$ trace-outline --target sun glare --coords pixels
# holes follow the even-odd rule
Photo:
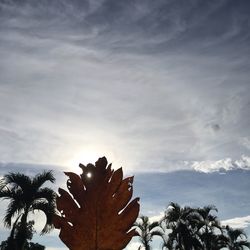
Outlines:
[[[83,151],[83,152],[75,154],[73,158],[69,161],[70,166],[74,168],[80,164],[78,163],[82,163],[83,165],[87,165],[89,163],[95,164],[99,157],[101,157],[98,153],[90,151]]]
[[[71,155],[72,157],[67,160],[64,165],[71,171],[79,174],[82,172],[80,168],[78,167],[80,163],[86,166],[89,163],[95,164],[96,161],[101,157],[106,156],[109,162],[113,162],[111,161],[114,160],[114,156],[112,152],[111,153],[106,149],[102,147],[94,147],[96,148],[87,149],[81,148],[81,150],[74,150]],[[91,173],[88,173],[90,174],[86,177],[90,178],[92,177]]]
[[[86,174],[87,178],[91,178],[92,177],[92,173],[89,172]]]

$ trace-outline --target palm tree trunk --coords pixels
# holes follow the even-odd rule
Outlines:
[[[10,235],[8,238],[8,245],[6,250],[17,250],[17,245],[15,237],[15,234],[16,226],[21,215],[19,215],[16,219],[14,223],[13,224]]]
[[[18,239],[16,239],[18,247],[17,250],[24,250],[24,246],[27,240],[27,222],[28,210],[27,208],[21,218],[21,222],[19,232],[17,232],[17,236],[16,238]]]
[[[145,250],[150,250],[150,245],[147,243],[145,246]]]

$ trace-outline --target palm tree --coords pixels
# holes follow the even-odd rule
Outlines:
[[[13,242],[15,241],[17,250],[22,250],[27,239],[28,225],[27,219],[29,212],[34,212],[35,210],[39,210],[43,212],[46,216],[46,223],[41,233],[42,234],[49,232],[53,227],[52,218],[55,212],[55,199],[56,195],[54,191],[46,187],[42,187],[45,182],[49,181],[53,183],[55,179],[51,171],[44,171],[43,173],[39,174],[32,178],[23,174],[19,173],[11,173],[4,175],[0,182],[0,198],[8,199],[9,203],[4,219],[5,226],[10,228],[12,224],[11,222],[13,217],[18,216],[13,226],[10,240]],[[20,223],[18,229],[16,226],[19,220],[20,218]]]
[[[148,217],[146,216],[140,216],[136,222],[135,221],[134,225],[136,228],[137,237],[138,235],[140,238],[140,240],[145,249],[145,250],[149,250],[151,249],[150,242],[152,241],[152,237],[156,235],[161,236],[162,236],[161,230],[159,227],[159,223],[157,222],[150,222]]]
[[[20,228],[21,224],[22,223],[18,222],[19,216],[13,224],[12,229],[10,235],[6,241],[5,242],[4,247],[0,248],[2,250],[10,250],[17,249],[17,239],[16,239],[20,233]],[[34,223],[33,219],[32,221],[27,222],[25,238],[26,239],[25,244],[25,249],[27,248],[28,242],[27,240],[31,240],[35,231],[33,227]]]
[[[214,243],[218,241],[218,245],[219,243],[219,239],[221,238],[215,237],[216,233],[216,230],[219,230],[221,233],[221,227],[219,221],[216,216],[211,214],[212,210],[217,212],[217,208],[215,206],[211,205],[209,206],[205,206],[201,208],[196,209],[197,213],[198,218],[199,216],[197,227],[197,232],[196,232],[200,239],[203,245],[203,249],[207,250],[211,250],[213,245],[214,248]]]
[[[228,240],[226,236],[221,233],[219,234],[211,234],[210,239],[211,239],[210,248],[212,250],[216,250],[225,249],[227,246]]]
[[[226,226],[225,229],[227,235],[228,243],[227,241],[227,246],[229,250],[243,250],[246,248],[250,249],[250,242],[247,241],[247,237],[243,230],[241,229],[233,229],[232,227]]]
[[[187,250],[198,249],[202,249],[201,243],[200,243],[195,234],[195,227],[197,223],[197,217],[194,209],[187,207],[181,208],[179,204],[171,202],[166,212],[161,224],[164,230],[165,231],[169,229],[172,231],[168,234],[168,238],[164,243],[163,248],[172,249]]]

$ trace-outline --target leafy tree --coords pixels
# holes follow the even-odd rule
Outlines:
[[[34,223],[33,219],[32,221],[27,222],[26,233],[26,240],[24,244],[24,249],[27,250],[44,250],[45,248],[44,246],[37,243],[29,242],[27,241],[30,240],[31,240],[35,231],[33,227]],[[21,224],[19,221],[15,226],[14,234],[13,234],[12,238],[10,237],[5,241],[2,242],[0,248],[2,250],[12,250],[16,248],[15,244],[12,243],[15,242],[16,242],[16,235],[17,236],[20,229]],[[14,238],[15,240],[13,240]]]
[[[166,212],[162,223],[164,230],[169,229],[172,231],[168,235],[168,239],[164,243],[163,247],[170,249],[190,250],[193,249],[202,249],[201,244],[198,239],[194,229],[197,223],[197,216],[194,209],[187,207],[181,208],[179,204],[171,202]]]
[[[51,171],[44,171],[43,173],[39,174],[32,178],[26,175],[19,173],[11,173],[4,175],[0,182],[0,198],[8,199],[9,203],[4,219],[4,223],[6,227],[12,227],[10,242],[16,245],[12,245],[12,249],[23,250],[26,242],[28,238],[28,231],[29,223],[27,222],[27,218],[29,213],[38,210],[42,211],[46,216],[46,223],[41,233],[42,234],[49,232],[53,227],[52,218],[55,212],[55,192],[49,188],[43,186],[45,182],[49,181],[53,183],[55,179]],[[12,219],[17,216],[15,223],[12,226]]]
[[[45,250],[45,246],[44,246],[40,244],[26,241],[24,245],[24,248],[22,249],[27,250]],[[13,250],[13,248],[10,248],[8,242],[9,241],[3,241],[0,246],[0,248],[1,250],[5,250],[9,249]]]
[[[210,239],[211,243],[210,241],[210,246],[211,248],[209,249],[214,250],[225,249],[227,245],[228,240],[226,236],[222,234],[211,234]]]
[[[150,222],[148,217],[146,216],[140,216],[134,224],[134,225],[136,228],[137,236],[141,237],[140,238],[140,240],[145,249],[146,250],[151,250],[150,243],[152,240],[153,236],[159,235],[157,236],[162,236],[163,233],[159,227],[159,222]]]
[[[203,246],[203,249],[207,250],[211,250],[215,245],[211,246],[217,241],[219,245],[219,243],[222,239],[221,238],[219,242],[219,238],[215,236],[217,232],[215,231],[217,230],[221,231],[221,227],[219,222],[217,218],[217,216],[211,214],[212,210],[217,212],[217,208],[215,206],[209,205],[211,206],[205,206],[201,208],[196,209],[198,219],[197,222],[197,235],[198,235]]]
[[[248,248],[250,249],[250,242],[247,241],[247,237],[243,230],[241,229],[234,229],[231,227],[226,225],[225,230],[227,238],[227,246],[229,250],[245,250],[243,249]]]
[[[211,212],[217,212],[216,207],[211,205],[198,208],[184,207],[183,209],[179,204],[171,202],[165,213],[165,215],[159,222],[155,222],[152,226],[146,216],[142,216],[138,219],[136,225],[137,233],[145,249],[150,249],[150,244],[152,240],[152,236],[155,234],[161,236],[163,240],[163,249],[176,250],[218,250],[222,249],[237,250],[250,249],[250,242],[248,242],[246,235],[242,229],[234,229],[228,226],[222,227],[218,218]],[[162,230],[158,230],[160,225]]]
[[[37,243],[30,242],[28,246],[27,250],[45,250],[45,246],[41,245]]]

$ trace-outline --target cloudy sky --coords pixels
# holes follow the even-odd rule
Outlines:
[[[229,223],[247,228],[250,223],[250,199],[248,191],[250,187],[250,58],[250,2],[246,0],[212,0],[208,1],[196,0],[125,0],[43,0],[39,1],[25,0],[20,1],[0,0],[0,176],[12,170],[33,174],[45,169],[53,169],[58,179],[56,188],[66,181],[61,171],[68,169],[78,172],[78,163],[94,162],[103,154],[117,167],[123,166],[125,174],[135,174],[135,194],[141,197],[142,212],[150,216],[158,216],[170,201],[177,201],[182,205],[189,204],[193,206],[215,204],[219,209],[219,216]],[[65,248],[55,233],[35,239],[40,242],[47,242],[48,250]],[[8,232],[2,228],[0,240],[6,239]]]

